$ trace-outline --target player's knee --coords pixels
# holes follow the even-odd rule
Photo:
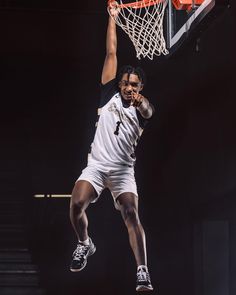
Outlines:
[[[77,182],[75,185],[72,193],[71,204],[72,209],[79,213],[83,212],[85,210],[89,203],[89,195],[86,191],[86,190],[81,189],[81,187]]]
[[[72,211],[77,214],[82,214],[85,209],[87,204],[85,200],[87,200],[86,199],[81,192],[76,186],[76,183],[71,197],[71,202],[70,206]]]
[[[78,199],[74,199],[74,201],[72,198],[71,203],[71,209],[74,213],[78,214],[82,214],[84,211],[86,207],[86,203],[82,200]]]
[[[137,210],[133,207],[127,207],[129,208],[125,208],[124,213],[125,221],[129,223],[135,224],[139,223],[139,219]]]

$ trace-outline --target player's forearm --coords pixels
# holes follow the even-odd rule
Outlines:
[[[116,54],[117,50],[117,41],[116,26],[115,22],[111,16],[109,18],[107,31],[106,42],[106,53],[109,54]]]
[[[137,108],[141,115],[146,119],[150,118],[153,114],[153,108],[151,104],[149,103],[148,99],[144,98],[143,99],[141,105]]]

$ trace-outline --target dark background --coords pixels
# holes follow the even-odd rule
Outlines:
[[[107,20],[106,3],[94,1],[84,4],[74,1],[36,1],[32,2],[26,1],[2,1],[0,11],[0,89],[3,130],[1,135],[3,184],[2,193],[3,197],[24,200],[21,219],[27,227],[27,242],[34,261],[40,268],[40,284],[50,294],[135,294],[135,262],[129,247],[127,234],[118,211],[114,209],[110,194],[106,191],[97,203],[88,209],[90,234],[97,246],[97,254],[90,258],[86,269],[77,275],[68,271],[72,251],[77,243],[68,218],[69,199],[33,198],[34,194],[70,194],[75,181],[86,164],[87,151],[93,138],[97,104],[99,99],[99,83],[105,52],[105,37]],[[140,215],[146,231],[149,265],[155,292],[164,295],[174,294],[203,295],[234,295],[236,291],[235,275],[236,271],[236,199],[236,146],[235,129],[236,125],[235,74],[235,4],[232,0],[231,6],[219,5],[207,24],[192,36],[178,51],[168,58],[156,58],[152,61],[136,59],[134,49],[127,36],[118,29],[118,55],[119,65],[128,64],[141,65],[147,73],[148,81],[144,94],[151,99],[156,108],[156,114],[145,131],[137,150],[136,176],[140,195]],[[199,50],[195,50],[197,39]]]

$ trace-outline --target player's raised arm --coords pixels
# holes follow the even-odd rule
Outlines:
[[[117,67],[117,42],[116,25],[114,20],[110,15],[109,17],[107,30],[106,41],[106,55],[103,67],[101,80],[102,84],[105,84],[116,77]],[[117,9],[111,4],[109,8],[110,12],[111,15],[115,16],[119,13]]]

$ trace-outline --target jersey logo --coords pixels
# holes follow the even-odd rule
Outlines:
[[[131,118],[130,118],[125,114],[120,112],[120,111],[117,106],[115,102],[113,102],[113,104],[112,102],[108,108],[108,111],[112,112],[119,118],[121,123],[124,121],[129,122],[129,124],[134,125],[135,125],[135,124]]]
[[[118,109],[116,103],[112,102],[114,103],[111,103],[108,109],[108,111],[115,113],[119,118],[120,116],[120,114]]]

